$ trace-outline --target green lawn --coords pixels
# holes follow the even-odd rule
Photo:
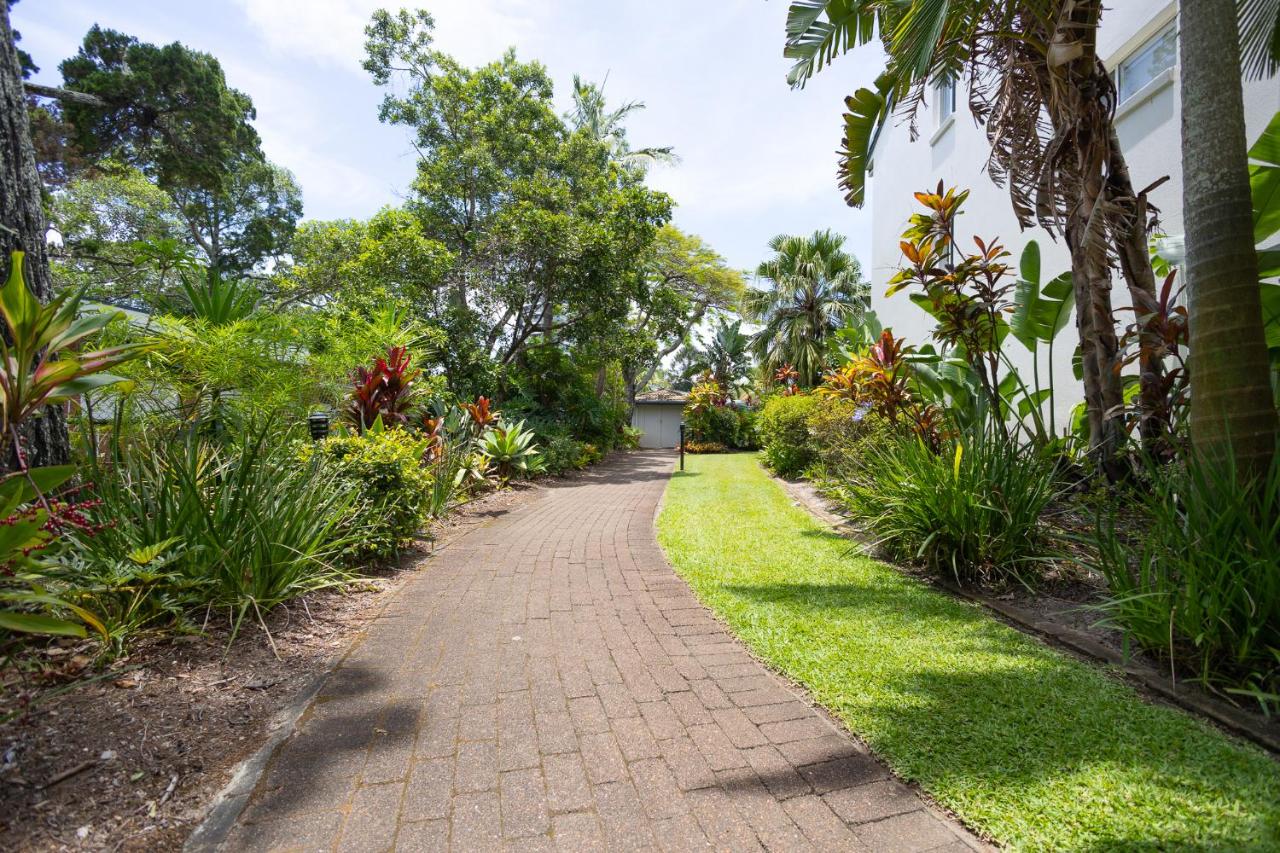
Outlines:
[[[660,540],[673,566],[762,658],[803,684],[896,770],[975,827],[1010,848],[1042,850],[1280,849],[1280,764],[1182,713],[1144,702],[1126,685],[1094,666],[1069,658],[995,621],[977,607],[946,596],[858,554],[792,502],[750,454],[688,457],[686,473],[673,476],[658,523]]]

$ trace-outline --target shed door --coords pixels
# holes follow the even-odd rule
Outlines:
[[[639,443],[641,448],[675,448],[679,443],[679,426],[682,414],[682,407],[677,405],[658,405],[639,403],[635,409],[634,426],[643,431]]]

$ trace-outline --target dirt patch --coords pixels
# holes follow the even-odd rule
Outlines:
[[[211,618],[204,635],[143,640],[105,670],[93,671],[88,660],[94,649],[87,643],[56,643],[28,654],[0,676],[1,714],[29,701],[27,710],[0,727],[0,850],[178,850],[240,761],[256,752],[281,709],[328,668],[413,571],[429,567],[430,552],[442,543],[532,498],[540,486],[519,484],[464,505],[431,531],[434,537],[403,556],[399,566],[377,572],[340,591],[318,592],[276,609],[266,620],[278,657],[259,626],[245,627],[227,654],[226,619]]]

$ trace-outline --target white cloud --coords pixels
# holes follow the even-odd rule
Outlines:
[[[234,0],[247,17],[258,37],[272,50],[282,54],[331,64],[347,70],[361,73],[360,62],[363,56],[364,30],[376,8],[397,8],[397,4],[379,0]],[[532,10],[535,4],[529,0],[437,0],[426,5],[436,22],[435,34],[436,46],[465,62],[474,64],[492,59],[508,46],[523,42],[533,31]]]

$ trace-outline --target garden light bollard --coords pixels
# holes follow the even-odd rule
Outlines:
[[[680,457],[679,468],[683,473],[684,469],[685,439],[685,424],[682,420],[679,426],[680,441],[679,445]]]
[[[328,436],[330,425],[330,420],[328,415],[322,412],[315,412],[308,416],[308,423],[311,437],[314,441],[318,441]]]

